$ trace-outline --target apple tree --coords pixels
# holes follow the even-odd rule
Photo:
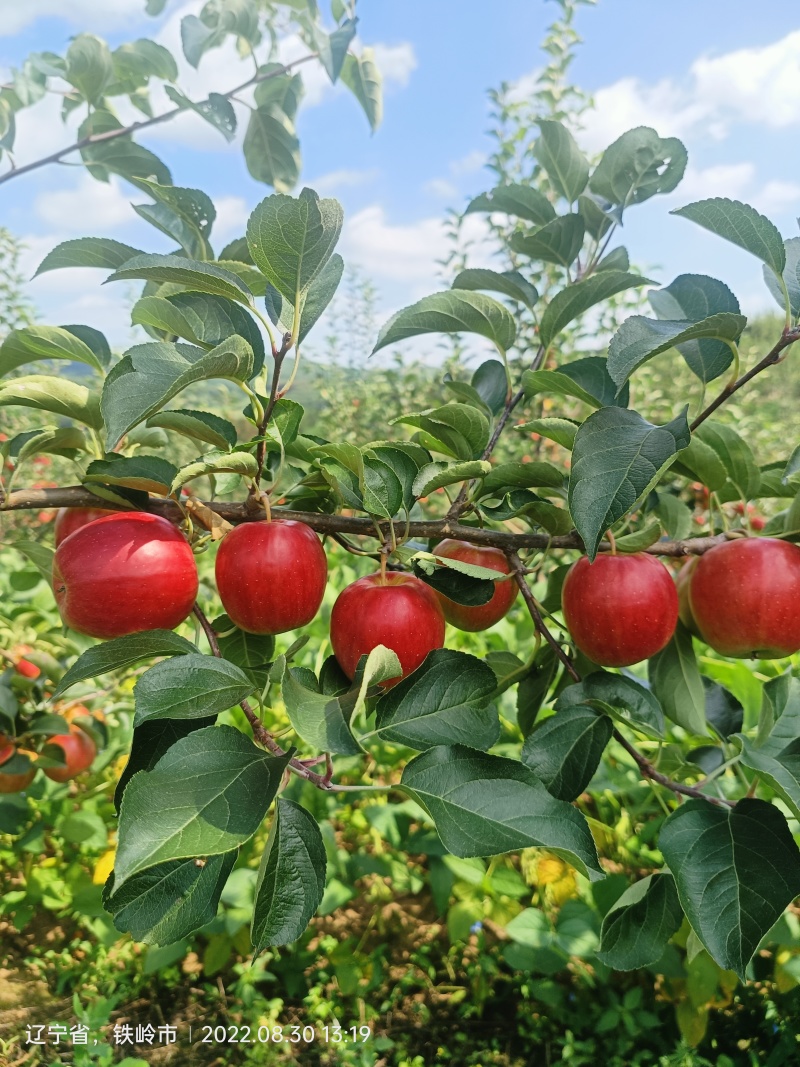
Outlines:
[[[604,760],[623,775],[628,798],[648,782],[664,803],[652,869],[620,897],[604,919],[599,959],[625,971],[655,963],[685,918],[716,964],[743,977],[760,941],[800,891],[800,853],[792,832],[800,815],[800,682],[784,659],[800,647],[800,450],[765,468],[719,411],[757,375],[774,371],[800,336],[800,238],[784,239],[769,219],[741,202],[716,197],[677,208],[675,227],[699,226],[753,254],[786,322],[761,360],[745,369],[737,345],[746,324],[736,297],[722,280],[686,272],[664,286],[630,270],[627,251],[613,242],[623,221],[640,203],[678,188],[688,158],[681,142],[643,126],[623,134],[592,165],[560,120],[542,120],[534,147],[540,181],[502,183],[473,199],[467,211],[487,215],[507,241],[514,269],[465,268],[443,289],[398,312],[381,330],[373,350],[413,346],[422,335],[464,335],[484,353],[474,373],[444,380],[440,395],[390,421],[380,439],[354,444],[317,437],[290,391],[304,367],[300,352],[342,280],[343,262],[335,247],[346,224],[340,204],[306,188],[291,196],[295,173],[261,175],[278,190],[257,204],[240,239],[214,251],[213,205],[201,190],[171,186],[168,173],[134,151],[138,170],[121,171],[108,147],[134,149],[129,133],[77,146],[90,170],[123,172],[151,201],[136,210],[179,246],[165,255],[89,236],[53,248],[38,268],[90,267],[105,282],[143,283],[131,317],[149,336],[117,358],[92,324],[17,328],[0,345],[0,407],[28,409],[29,425],[2,445],[15,470],[0,497],[3,511],[103,508],[118,513],[81,525],[52,552],[23,544],[63,594],[73,580],[108,607],[99,625],[63,601],[64,621],[100,638],[72,663],[52,696],[131,664],[152,663],[138,678],[131,755],[117,787],[119,845],[104,901],[118,928],[150,943],[169,944],[212,919],[238,849],[269,821],[251,921],[254,953],[298,939],[319,905],[327,877],[323,838],[313,810],[284,795],[293,778],[334,797],[374,791],[416,802],[454,857],[487,857],[531,847],[549,850],[593,882],[606,876],[592,782]],[[121,530],[146,541],[155,559],[166,543],[216,553],[216,585],[182,601],[178,622],[191,611],[199,626],[197,641],[173,632],[175,600],[154,629],[152,571],[131,577],[124,554],[109,552]],[[324,545],[372,558],[374,572],[342,591],[331,618],[331,653],[313,670],[295,663],[308,615],[320,609],[325,570]],[[24,78],[65,77],[98,117],[113,89],[138,94],[143,86],[86,42],[84,59],[38,58]],[[705,689],[697,660],[701,648],[764,657],[762,714],[750,724],[724,688]],[[675,399],[673,418],[657,426],[636,410],[637,376],[650,359],[667,352],[690,367],[697,389]],[[480,631],[507,612],[518,595],[531,621],[525,644],[481,658],[447,647],[450,625]],[[566,330],[597,321],[618,294],[646,291],[652,313],[626,317],[601,352],[564,359]],[[374,117],[374,78],[345,53],[350,31],[342,25],[314,48],[333,76],[350,74],[356,94]],[[249,42],[249,28],[218,13],[241,5],[210,4],[183,37],[188,57],[230,32]],[[66,455],[79,473],[75,484],[41,490],[19,484],[27,456]],[[242,400],[241,419],[183,405],[185,390],[220,379]],[[259,113],[296,100],[295,74],[283,68],[261,72]],[[397,774],[378,782],[366,773],[374,748],[392,751]],[[762,531],[749,527],[746,505],[766,498],[778,506]],[[113,600],[123,586],[146,594],[119,622]],[[693,530],[689,503],[699,491],[709,500],[704,529]],[[0,700],[4,733],[19,736],[13,706]],[[298,629],[297,640],[277,655],[275,635]],[[72,377],[54,371],[55,359],[86,368]],[[690,561],[677,586],[664,564]],[[38,760],[15,753],[14,773],[25,773]],[[539,457],[522,459],[532,433],[542,448]],[[292,729],[279,739],[274,725],[285,712]],[[200,110],[219,126],[223,103]]]

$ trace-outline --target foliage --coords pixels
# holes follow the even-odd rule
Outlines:
[[[621,319],[626,301],[650,284],[611,243],[629,210],[678,186],[687,161],[684,145],[645,126],[626,132],[596,160],[585,158],[564,121],[581,112],[564,85],[567,58],[557,55],[536,96],[538,136],[510,150],[502,139],[494,165],[501,180],[471,201],[465,213],[486,215],[504,258],[497,271],[459,266],[451,286],[399,311],[379,331],[373,350],[392,349],[393,369],[357,384],[349,352],[334,370],[312,365],[300,401],[308,337],[334,299],[345,269],[336,248],[344,223],[341,205],[308,189],[289,195],[298,171],[292,124],[299,86],[284,68],[261,69],[245,150],[251,170],[277,190],[254,209],[242,238],[215,252],[213,204],[202,191],[171,186],[167,169],[124,135],[83,146],[83,162],[97,178],[121,172],[150,196],[138,213],[181,246],[164,256],[90,236],[58,245],[38,269],[102,268],[108,281],[144,282],[131,316],[150,337],[117,358],[95,328],[16,324],[0,346],[0,408],[29,415],[2,443],[2,508],[12,514],[59,504],[154,510],[181,525],[201,565],[200,605],[178,634],[150,630],[95,645],[58,627],[47,584],[52,554],[34,523],[5,525],[3,624],[7,669],[0,679],[4,774],[53,767],[52,737],[75,715],[103,746],[86,790],[35,778],[26,795],[0,801],[2,828],[25,859],[2,906],[18,933],[44,908],[75,925],[75,938],[47,961],[51,982],[86,930],[109,952],[118,939],[142,989],[148,974],[187,965],[206,980],[226,969],[241,1018],[279,1019],[288,1002],[329,1021],[356,997],[381,996],[375,1014],[402,1008],[433,986],[457,1019],[475,1021],[512,997],[518,1009],[516,1044],[492,1034],[498,1064],[542,1047],[576,1063],[705,1062],[658,1031],[674,1018],[687,1046],[704,1046],[718,1067],[737,1061],[736,1015],[767,996],[775,1030],[751,1049],[754,1064],[795,1049],[800,853],[793,833],[800,804],[795,747],[800,701],[798,662],[747,665],[720,658],[683,628],[645,668],[600,672],[572,643],[560,613],[560,584],[577,552],[649,550],[667,557],[698,553],[728,533],[752,534],[766,505],[768,535],[800,539],[800,476],[793,441],[747,437],[716,413],[747,405],[743,388],[779,361],[799,338],[795,246],[749,205],[714,197],[673,212],[752,252],[784,316],[746,369],[750,343],[736,297],[721,281],[688,273],[648,292],[650,312]],[[466,604],[487,602],[496,575],[431,553],[442,535],[501,547],[523,599],[491,634],[455,633],[394,689],[395,653],[378,645],[349,680],[329,653],[328,620],[334,594],[381,559]],[[333,575],[321,613],[300,637],[253,638],[221,614],[210,559],[228,524],[262,517],[292,515],[324,535]],[[96,38],[81,34],[64,57],[36,57],[0,97],[6,116],[34,101],[50,76],[67,76],[96,133],[111,129],[107,99],[123,92],[146,109],[146,81],[174,76],[168,57],[145,46],[112,53]],[[355,28],[345,5],[336,5],[338,30],[322,39],[309,14],[291,15],[333,79],[340,75],[375,123],[380,112],[372,57],[345,54]],[[192,64],[231,33],[251,48],[270,27],[248,3],[214,3],[184,20],[184,53]],[[413,967],[395,976],[362,908],[374,908],[377,933],[390,933],[395,896],[436,923],[436,934],[413,945]],[[423,334],[445,341],[457,333],[489,355],[469,374],[455,352],[441,383],[422,368],[407,376],[396,348]],[[72,1010],[104,1026],[122,995],[101,953],[94,1004]],[[382,1036],[400,1057],[464,1050],[406,1036]],[[189,104],[174,90],[179,109],[193,106],[225,133],[232,115],[222,101]],[[356,279],[359,338],[371,332],[370,288]],[[565,0],[549,41],[569,40],[575,4]],[[667,375],[656,416],[638,398],[659,373]],[[19,488],[28,465],[57,474],[55,484]],[[599,325],[608,332],[607,352],[583,346]],[[532,115],[512,108],[505,117],[527,127]],[[16,668],[26,658],[40,670],[32,679]],[[335,913],[355,925],[344,939]]]

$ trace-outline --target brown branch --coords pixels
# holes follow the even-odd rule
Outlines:
[[[580,675],[566,652],[553,636],[546,625],[532,592],[525,579],[525,570],[517,553],[510,551],[507,556],[512,572],[530,613],[535,629],[553,649],[556,655],[576,683],[581,681]],[[698,788],[674,781],[662,773],[622,735],[615,726],[612,736],[634,760],[642,776],[668,789],[676,794],[706,801],[723,806],[734,807],[734,802],[705,794]]]
[[[800,328],[793,329],[786,327],[783,331],[781,337],[770,352],[765,356],[749,371],[724,387],[720,394],[704,409],[694,419],[690,426],[692,432],[709,417],[736,392],[763,371],[780,362],[784,350],[800,339]]]
[[[577,532],[555,536],[537,533],[512,533],[508,531],[468,526],[446,518],[394,523],[394,531],[397,538],[414,537],[436,539],[448,537],[469,541],[479,545],[497,547],[505,551],[532,550],[584,550],[584,544]],[[100,506],[114,510],[114,503],[102,500],[80,485],[62,488],[46,489],[27,488],[16,490],[5,496],[0,489],[0,513],[57,508],[87,508]],[[294,510],[286,507],[273,507],[273,517],[303,522],[321,534],[348,534],[356,536],[376,537],[376,521],[370,518]],[[661,541],[642,551],[655,555],[676,558],[702,554],[736,534],[724,534],[673,541]],[[265,512],[256,499],[243,502],[197,502],[233,524],[262,520]],[[177,502],[164,498],[150,497],[146,510],[179,523],[184,517]],[[380,519],[379,527],[389,538],[392,524]],[[602,542],[599,551],[609,551],[611,546],[608,542]]]
[[[0,176],[0,184],[31,171],[52,163],[60,162],[64,157],[89,146],[109,142],[119,138],[128,136],[154,125],[170,120],[188,108],[176,107],[166,112],[134,123],[125,127],[87,136],[49,155],[12,169]],[[317,53],[312,53],[268,72],[255,75],[241,84],[228,91],[217,95],[230,99],[237,93],[251,86],[286,73],[292,69],[317,57]],[[209,97],[205,99],[202,103],[210,103]]]

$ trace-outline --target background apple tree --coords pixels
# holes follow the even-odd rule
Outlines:
[[[302,630],[284,642],[239,631],[222,613],[210,574],[202,579],[193,626],[89,643],[60,677],[20,711],[9,681],[0,680],[2,730],[21,743],[0,770],[10,774],[53,765],[46,739],[65,729],[51,704],[112,672],[148,664],[137,676],[130,757],[117,785],[118,848],[103,900],[118,929],[150,944],[169,945],[212,919],[241,847],[269,823],[251,915],[254,954],[301,937],[325,890],[326,850],[313,791],[345,800],[375,792],[392,804],[410,801],[449,855],[470,860],[537,847],[597,885],[607,876],[604,791],[611,773],[626,804],[646,781],[659,798],[651,819],[649,862],[605,914],[597,959],[617,971],[651,966],[688,919],[690,946],[743,980],[761,941],[800,892],[798,731],[800,684],[787,661],[763,661],[759,716],[748,722],[730,691],[701,677],[696,657],[703,644],[681,621],[668,645],[635,671],[600,668],[574,646],[561,613],[561,585],[576,558],[642,553],[671,562],[700,555],[739,537],[800,538],[800,448],[788,439],[786,459],[760,467],[749,443],[716,414],[752,380],[782,362],[800,335],[800,244],[746,204],[720,197],[687,204],[672,213],[691,241],[691,223],[745,249],[763,263],[764,280],[784,317],[784,326],[749,366],[737,346],[747,322],[725,281],[686,272],[665,285],[631,270],[618,230],[639,203],[678,188],[688,159],[682,142],[647,127],[630,130],[590,162],[554,109],[538,123],[526,170],[475,197],[466,212],[485,214],[503,250],[502,270],[458,265],[451,286],[403,309],[382,327],[373,348],[410,352],[421,334],[455,335],[483,356],[470,374],[459,360],[372,440],[318,436],[292,393],[303,386],[303,344],[336,294],[345,266],[335,247],[346,222],[339,204],[306,188],[292,194],[301,169],[293,125],[302,75],[277,63],[257,68],[255,103],[243,146],[250,173],[276,189],[255,208],[240,239],[215,249],[213,202],[199,189],[173,187],[168,170],[114,117],[113,98],[124,94],[143,111],[142,127],[192,107],[227,136],[236,120],[225,93],[192,102],[174,86],[175,60],[151,41],[139,41],[110,52],[99,39],[81,34],[65,55],[35,54],[0,96],[11,165],[0,182],[74,153],[99,180],[121,173],[147,198],[134,209],[177,246],[166,256],[89,235],[54,247],[37,272],[84,266],[100,282],[144,283],[130,316],[151,338],[117,357],[93,324],[21,326],[0,345],[0,407],[14,431],[4,443],[3,512],[96,507],[153,512],[179,524],[203,564],[233,525],[270,518],[300,520],[323,536],[334,581],[338,561],[407,572],[459,604],[480,607],[494,595],[496,573],[434,554],[443,537],[501,549],[530,621],[519,646],[478,656],[460,649],[457,633],[390,690],[380,685],[400,673],[394,651],[378,646],[349,681],[325,646],[308,655]],[[245,50],[277,27],[296,23],[314,61],[351,88],[373,127],[380,119],[380,78],[368,51],[350,53],[356,20],[343,3],[333,32],[323,29],[313,4],[254,5],[226,0],[184,20],[184,52],[192,64],[231,33]],[[13,170],[13,114],[36,103],[53,77],[69,82],[64,109],[89,105],[78,143],[34,164]],[[671,417],[657,424],[644,417],[648,361],[666,352],[693,384],[670,398]],[[40,455],[56,456],[75,476],[49,489],[26,486],[26,472]],[[211,381],[242,401],[236,419],[185,402]],[[575,337],[602,333],[631,296],[641,311],[616,323],[604,349],[573,359]],[[49,577],[53,556],[46,540],[7,539]],[[146,88],[153,77],[166,81],[175,112],[150,115]],[[763,530],[747,522],[753,500],[777,505]],[[697,495],[709,503],[702,529],[691,523]],[[375,778],[376,757],[393,772]]]

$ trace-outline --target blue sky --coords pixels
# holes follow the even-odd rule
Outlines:
[[[581,8],[578,28],[585,40],[572,71],[579,84],[595,94],[597,106],[580,137],[588,149],[599,150],[630,126],[646,124],[685,141],[691,158],[685,184],[669,197],[655,199],[629,213],[622,238],[636,263],[666,284],[681,272],[708,273],[729,283],[749,313],[771,306],[756,260],[668,213],[670,208],[713,194],[744,199],[769,215],[787,236],[796,235],[800,200],[800,11],[784,0],[767,0],[757,5],[741,0],[670,0],[599,0],[598,6]],[[488,5],[471,0],[361,0],[360,39],[377,47],[386,82],[385,119],[375,137],[351,96],[312,74],[299,123],[304,162],[303,181],[343,201],[347,216],[340,250],[371,276],[380,294],[381,317],[437,288],[435,260],[447,249],[442,223],[445,208],[460,205],[492,183],[481,165],[489,146],[486,89],[502,81],[517,82],[523,94],[543,61],[538,45],[558,7],[544,0],[505,0]],[[48,249],[61,240],[90,233],[111,236],[155,251],[167,247],[128,207],[144,198],[122,181],[100,186],[76,168],[50,167],[0,187],[0,219],[28,243],[25,266],[32,271]],[[31,49],[63,51],[71,34],[86,29],[107,37],[112,45],[144,35],[174,45],[181,16],[200,8],[200,3],[172,0],[158,20],[143,15],[144,0],[29,0],[0,5],[0,68],[18,64]],[[269,191],[248,176],[238,145],[230,147],[200,119],[191,115],[140,138],[170,164],[175,184],[202,185],[218,203],[220,237],[239,236],[250,209]],[[133,340],[121,288],[100,288],[98,272],[71,271],[42,276],[29,289],[47,322],[84,321],[104,330],[115,345]],[[24,159],[39,156],[70,139],[50,103],[22,117],[20,137]],[[182,70],[182,85],[197,97],[242,80],[231,50],[217,50],[206,55],[198,71]]]

